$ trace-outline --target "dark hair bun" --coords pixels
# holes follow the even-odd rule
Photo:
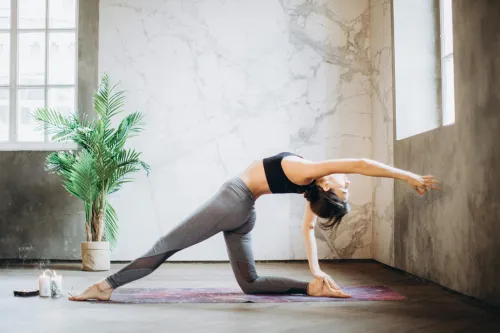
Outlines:
[[[304,193],[304,197],[309,201],[312,212],[322,219],[318,221],[321,229],[330,229],[336,226],[338,226],[342,219],[350,210],[350,205],[346,202],[338,197],[333,190],[325,191],[320,187],[316,185],[308,188]]]
[[[315,202],[318,200],[319,200],[320,193],[319,192],[319,188],[316,184],[315,186],[310,186],[304,193],[304,197],[310,202]]]

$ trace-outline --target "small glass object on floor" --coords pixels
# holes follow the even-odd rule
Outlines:
[[[54,298],[58,298],[62,296],[62,277],[61,275],[57,275],[55,271],[53,271],[53,277],[52,275],[50,282],[51,280],[51,297]]]

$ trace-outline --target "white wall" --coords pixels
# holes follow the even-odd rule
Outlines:
[[[136,183],[129,184],[112,198],[119,215],[121,227],[120,243],[113,255],[114,260],[132,259],[146,251],[160,235],[164,234],[215,192],[224,180],[240,173],[251,161],[286,150],[297,152],[310,159],[372,156],[371,84],[372,62],[369,51],[369,0],[346,1],[208,0],[203,1],[149,0],[100,0],[99,72],[106,72],[127,91],[127,111],[141,110],[147,113],[147,129],[132,145],[144,153],[144,159],[152,165],[151,177],[138,176]],[[300,228],[304,199],[297,195],[276,195],[262,198],[257,203],[258,221],[253,235],[256,259],[306,259]],[[352,197],[353,211],[336,232],[328,234],[318,230],[320,258],[371,258],[372,218],[372,179],[353,176]],[[219,236],[175,255],[174,260],[227,260],[223,238]]]

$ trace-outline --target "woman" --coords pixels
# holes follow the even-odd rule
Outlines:
[[[314,230],[317,215],[325,220],[319,224],[323,228],[331,228],[338,224],[349,209],[348,200],[350,183],[345,174],[359,174],[368,176],[393,178],[407,181],[412,188],[422,195],[429,189],[438,189],[433,176],[421,176],[367,159],[347,159],[312,162],[292,153],[282,153],[251,164],[240,176],[227,181],[213,197],[194,213],[157,242],[146,254],[132,262],[121,270],[89,288],[79,296],[71,296],[69,300],[78,301],[90,299],[109,300],[114,289],[150,274],[175,253],[223,231],[232,268],[237,281],[243,291],[248,294],[306,294],[312,296],[350,297],[326,274],[319,268]],[[256,218],[254,203],[260,196],[272,193],[300,193],[307,199],[303,224],[309,266],[314,279],[309,283],[286,278],[257,276],[251,243],[250,233],[254,226]]]

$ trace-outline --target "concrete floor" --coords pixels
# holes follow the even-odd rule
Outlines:
[[[405,301],[311,303],[279,304],[150,304],[133,305],[115,304],[72,303],[66,299],[16,298],[12,296],[12,289],[34,287],[40,271],[33,268],[17,268],[12,266],[0,268],[0,333],[21,332],[53,333],[66,332],[76,333],[119,332],[250,332],[254,333],[277,332],[500,332],[500,316],[498,311],[481,307],[464,297],[451,294],[432,284],[409,283],[407,276],[374,262],[323,263],[322,268],[342,286],[369,285],[387,285],[409,298]],[[237,287],[228,264],[184,264],[170,263],[162,266],[153,274],[128,286],[132,287]],[[65,291],[79,291],[95,281],[109,274],[78,271],[78,265],[51,265],[63,275]],[[280,275],[309,280],[307,265],[302,263],[271,263],[258,265],[259,274]],[[123,265],[113,265],[114,272]]]

